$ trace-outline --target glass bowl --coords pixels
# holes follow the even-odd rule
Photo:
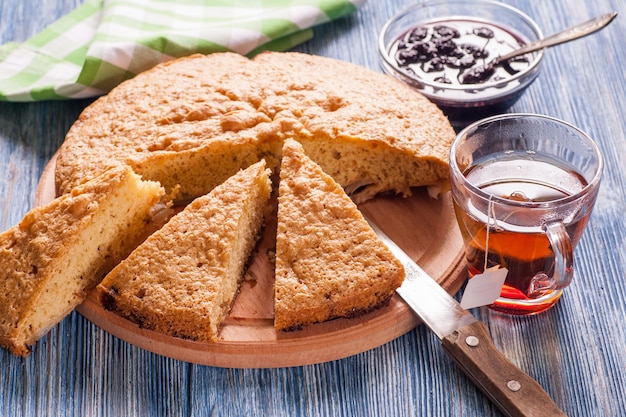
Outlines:
[[[511,105],[538,76],[543,55],[543,50],[510,61],[505,65],[498,65],[492,77],[479,81],[469,76],[470,70],[487,63],[493,59],[518,47],[520,43],[528,43],[542,38],[543,34],[538,26],[529,16],[510,6],[496,1],[486,0],[432,0],[416,4],[402,11],[385,23],[379,36],[378,47],[383,70],[414,88],[442,108],[461,109]],[[475,62],[463,61],[470,53]],[[456,38],[449,32],[451,27],[456,30]],[[458,51],[450,52],[451,48],[448,39]],[[445,27],[442,32],[437,26]]]

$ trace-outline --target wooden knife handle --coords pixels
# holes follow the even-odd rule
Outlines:
[[[487,328],[481,320],[457,330],[441,340],[443,347],[459,366],[505,415],[512,417],[522,416],[526,417],[533,416],[540,417],[565,416],[542,387],[537,382],[508,360],[494,345]]]

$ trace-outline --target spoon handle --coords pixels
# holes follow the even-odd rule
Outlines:
[[[517,56],[536,51],[548,47],[574,40],[598,31],[606,26],[617,16],[617,12],[612,12],[597,17],[583,23],[573,26],[562,31],[528,44],[521,48],[497,58],[497,62],[502,62]]]

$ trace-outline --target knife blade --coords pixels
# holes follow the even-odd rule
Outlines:
[[[554,402],[547,392],[531,377],[511,362],[495,347],[486,325],[477,319],[466,310],[433,279],[405,252],[372,221],[365,216],[365,218],[379,237],[403,265],[405,269],[406,277],[397,292],[424,323],[441,341],[444,350],[462,370],[490,399],[505,415],[512,417],[536,417],[566,416]]]

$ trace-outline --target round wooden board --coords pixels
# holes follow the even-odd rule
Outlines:
[[[276,331],[273,326],[273,264],[269,256],[275,242],[275,222],[269,222],[258,245],[230,314],[223,324],[218,343],[198,342],[168,336],[140,328],[131,322],[103,309],[93,291],[77,310],[89,320],[106,331],[134,345],[161,355],[197,364],[235,368],[267,368],[297,366],[324,362],[351,356],[382,345],[404,334],[420,324],[419,319],[396,293],[392,298],[389,305],[359,317],[350,319],[338,319],[305,327],[301,330],[290,332]],[[452,295],[457,292],[466,278],[462,239],[456,223],[449,193],[438,199],[430,199],[425,189],[417,189],[411,198],[393,197],[379,197],[358,207],[371,218],[443,287]],[[43,205],[55,197],[54,171],[56,162],[54,157],[43,171],[36,194],[36,205]]]

